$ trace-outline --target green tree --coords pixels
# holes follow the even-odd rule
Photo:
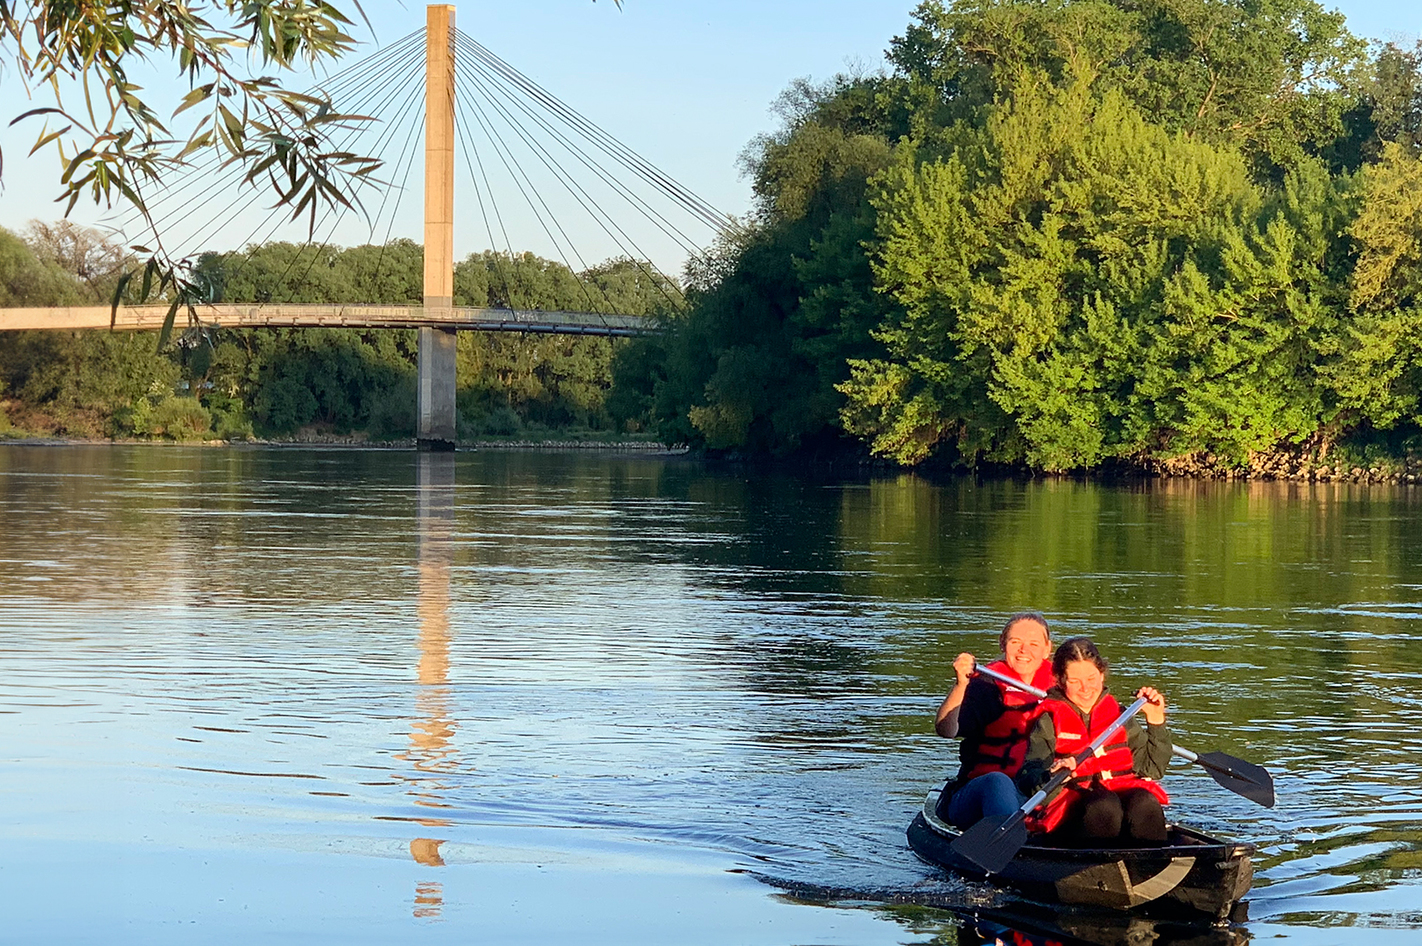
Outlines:
[[[1357,263],[1351,277],[1351,315],[1346,334],[1339,339],[1339,357],[1328,372],[1343,407],[1377,429],[1390,429],[1399,425],[1422,426],[1422,159],[1395,141],[1386,145],[1380,162],[1363,170],[1361,184],[1362,205],[1348,230],[1356,245]]]
[[[869,334],[888,301],[872,289],[873,276],[860,244],[873,234],[873,217],[865,198],[869,180],[889,161],[891,149],[886,136],[896,118],[881,107],[882,77],[842,75],[823,87],[797,82],[778,102],[783,129],[753,142],[743,158],[758,197],[756,219],[744,235],[729,239],[690,269],[689,311],[667,321],[667,339],[634,341],[616,372],[632,394],[613,400],[619,410],[644,412],[621,418],[654,429],[669,442],[688,442],[712,448],[784,453],[837,442],[836,415],[842,399],[834,385],[848,376],[846,358],[878,351]],[[663,352],[661,364],[647,354]]]
[[[1356,287],[1412,229],[1368,237],[1351,223],[1360,206],[1357,169],[1378,164],[1389,142],[1410,153],[1421,113],[1416,58],[1392,46],[1369,49],[1314,0],[926,0],[889,51],[890,74],[793,85],[782,100],[783,129],[753,142],[746,157],[760,203],[750,232],[693,272],[692,306],[659,340],[634,343],[618,358],[612,404],[619,418],[656,427],[664,438],[714,448],[783,452],[827,441],[838,429],[864,439],[873,452],[901,463],[995,461],[1055,471],[1208,452],[1229,465],[1304,443],[1324,444],[1383,419],[1367,407],[1380,402],[1348,377],[1368,350],[1381,355],[1412,324],[1403,316],[1356,311]],[[1374,198],[1381,220],[1411,204]],[[1406,281],[1410,263],[1397,254],[1387,278]],[[1410,386],[1406,358],[1387,369]]]

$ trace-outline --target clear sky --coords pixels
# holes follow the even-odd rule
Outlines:
[[[457,5],[459,27],[696,193],[724,211],[740,215],[750,207],[749,183],[739,173],[736,158],[750,139],[776,125],[768,107],[792,79],[807,76],[820,81],[855,64],[877,67],[891,38],[904,30],[917,0],[627,0],[620,10],[609,0],[485,0]],[[51,150],[26,158],[36,128],[0,129],[4,155],[0,225],[17,230],[30,218],[57,218],[57,160]],[[1410,44],[1422,36],[1422,3],[1391,0],[1344,0],[1338,3],[1356,34]],[[424,5],[394,0],[364,0],[378,43],[390,43],[423,25]],[[5,113],[24,110],[12,69],[0,73]],[[403,201],[397,231],[418,239],[418,199]],[[158,74],[148,84],[155,97],[181,95],[182,88]],[[461,253],[481,248],[479,238],[461,233],[456,250]],[[96,222],[100,212],[80,205],[72,216],[80,222]],[[457,205],[456,220],[471,211]],[[339,242],[362,242],[360,235]]]

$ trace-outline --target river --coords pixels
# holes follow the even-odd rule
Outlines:
[[[838,481],[720,468],[677,457],[489,451],[433,456],[385,450],[10,445],[0,456],[0,942],[29,943],[944,943],[977,943],[967,912],[1011,901],[920,863],[902,834],[925,791],[955,767],[955,745],[932,734],[932,717],[961,649],[991,657],[1002,618],[1027,607],[1047,613],[1056,637],[1090,633],[1111,660],[1116,693],[1150,682],[1169,695],[1177,744],[1243,756],[1275,774],[1278,807],[1259,809],[1180,762],[1169,773],[1173,817],[1260,847],[1248,918],[1229,937],[1295,944],[1413,944],[1422,922],[1422,735],[1410,712],[1422,705],[1422,487],[1251,483],[926,480],[906,474]]]

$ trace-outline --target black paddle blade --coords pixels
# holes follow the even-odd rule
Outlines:
[[[984,818],[960,835],[950,846],[952,853],[965,862],[988,874],[1000,873],[1027,842],[1028,834],[1024,814],[1020,810],[1008,816],[992,816]]]
[[[1272,808],[1276,804],[1272,777],[1263,767],[1220,752],[1199,753],[1197,762],[1205,768],[1219,785],[1262,806]]]

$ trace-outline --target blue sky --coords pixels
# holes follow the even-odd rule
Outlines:
[[[743,214],[750,205],[749,183],[740,176],[736,158],[752,137],[775,127],[769,106],[792,79],[804,76],[822,80],[854,63],[875,68],[891,38],[905,28],[916,0],[628,0],[620,10],[608,0],[484,0],[458,8],[459,27],[712,204],[730,213]],[[5,161],[0,206],[0,225],[17,230],[30,218],[56,218],[57,164],[52,151],[25,157],[35,130],[0,129]],[[1349,0],[1337,4],[1356,33],[1410,44],[1422,35],[1422,3],[1381,0]],[[424,5],[385,0],[365,0],[378,42],[391,43],[423,24]],[[418,195],[403,202],[395,230],[418,239]],[[0,75],[7,111],[18,112],[18,84],[9,70]],[[146,83],[156,97],[183,91],[159,70]],[[456,248],[461,253],[482,248],[480,235],[460,230]],[[81,204],[72,217],[81,222],[97,222],[102,214]],[[550,256],[529,230],[521,241]],[[592,255],[610,255],[612,248],[589,247]],[[656,251],[669,266],[676,266],[666,249]],[[461,205],[456,208],[457,222],[471,212]],[[347,244],[364,239],[351,230]]]

